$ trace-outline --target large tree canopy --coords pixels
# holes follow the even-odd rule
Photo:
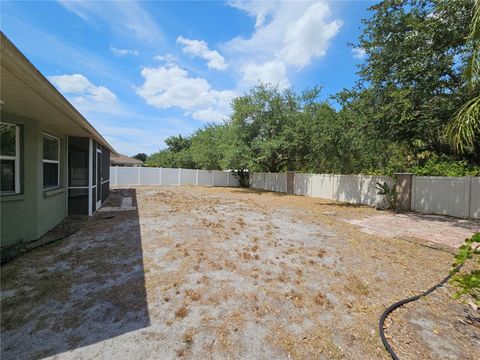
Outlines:
[[[395,142],[403,142],[413,147],[441,151],[444,146],[442,135],[442,130],[459,108],[467,99],[466,84],[462,74],[469,50],[465,40],[468,35],[468,25],[473,14],[473,2],[469,0],[441,0],[437,1],[419,0],[386,0],[369,8],[373,13],[372,17],[363,21],[365,27],[358,44],[367,54],[366,60],[360,67],[361,85],[369,89],[368,106],[375,109],[372,119],[379,133]]]
[[[282,89],[270,84],[260,84],[233,100],[231,118],[222,124],[209,124],[188,137],[176,136],[166,140],[167,148],[148,157],[147,165],[235,170],[240,174],[250,171],[278,172],[288,170],[323,173],[341,173],[390,174],[397,171],[410,171],[423,175],[480,175],[480,142],[477,134],[473,137],[467,151],[460,155],[453,151],[445,135],[446,126],[463,105],[479,94],[469,88],[466,75],[471,67],[474,45],[468,37],[474,13],[474,2],[469,0],[386,0],[370,7],[371,17],[363,21],[364,29],[357,46],[365,50],[366,58],[359,68],[359,81],[353,89],[346,89],[331,97],[332,102],[319,100],[320,88],[308,89],[299,93],[291,89]]]

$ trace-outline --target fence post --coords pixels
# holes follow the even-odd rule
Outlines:
[[[332,189],[331,194],[331,198],[332,200],[336,200],[335,195],[335,182],[336,178],[334,174],[330,174],[329,173],[332,184],[331,191]]]
[[[361,204],[365,203],[363,201],[362,193],[363,189],[363,183],[364,179],[362,174],[359,174],[359,192],[359,203]]]
[[[312,196],[313,194],[313,175],[315,174],[307,174],[309,175],[308,178],[308,190],[307,194],[308,196]]]
[[[138,185],[141,185],[140,175],[141,177],[140,172],[141,167],[140,166],[136,167],[138,168]]]
[[[286,174],[286,185],[287,193],[289,194],[293,194],[294,186],[294,172],[292,171],[287,171]]]
[[[215,172],[216,171],[212,170],[212,186],[215,186]]]
[[[465,219],[471,218],[470,217],[471,197],[471,189],[472,177],[470,176],[466,176],[465,178],[466,182],[465,187],[465,205],[466,203],[465,210]]]
[[[199,173],[199,169],[197,169],[196,172],[196,180],[195,185],[199,186],[198,185]]]
[[[228,172],[227,175],[227,187],[231,186],[230,185],[230,178],[231,172]]]
[[[416,181],[417,183],[416,175],[412,175],[411,192],[411,197],[410,210],[412,211],[416,211],[415,207],[416,195]]]
[[[181,186],[181,168],[179,168],[178,171],[178,185]]]
[[[119,185],[118,184],[118,167],[113,168],[115,169],[115,186]]]
[[[162,167],[160,167],[159,170],[159,184],[161,187],[162,183]]]

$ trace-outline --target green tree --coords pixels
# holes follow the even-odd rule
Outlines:
[[[471,53],[465,73],[465,77],[468,84],[468,91],[471,97],[460,109],[448,126],[447,131],[447,135],[451,143],[457,152],[463,153],[467,149],[471,149],[479,146],[480,140],[480,0],[475,0],[475,12],[470,25],[471,30],[467,40]]]
[[[168,137],[165,141],[167,148],[148,156],[146,164],[148,166],[178,168],[186,168],[195,169],[196,165],[192,157],[190,149],[191,145],[191,138],[179,135]]]
[[[386,138],[395,143],[404,143],[413,151],[446,151],[443,134],[446,125],[460,106],[467,100],[466,86],[462,76],[465,60],[465,55],[468,51],[465,39],[468,33],[468,25],[473,14],[473,2],[469,0],[386,0],[369,7],[373,14],[370,18],[363,21],[365,28],[359,40],[358,46],[365,50],[367,58],[360,68],[359,74],[362,82],[373,94],[369,98],[369,106],[374,110],[372,118],[379,136]]]
[[[145,153],[139,153],[135,155],[132,157],[143,162],[144,163],[146,162],[147,156]]]
[[[177,135],[179,136],[172,136],[166,139],[165,138],[165,143],[170,151],[175,152],[173,153],[178,153],[182,151],[187,150],[190,148],[191,144],[192,141],[190,137],[184,137],[181,135]]]
[[[191,146],[190,150],[192,155],[192,158],[199,168],[210,170],[217,170],[222,168],[222,160],[224,156],[224,150],[226,146],[228,127],[226,124],[218,125],[214,124],[210,124],[199,130],[191,137]]]
[[[248,93],[233,100],[233,112],[231,122],[233,133],[236,138],[235,144],[236,150],[231,152],[230,156],[240,163],[244,163],[250,171],[258,171],[277,172],[287,168],[287,164],[294,162],[296,148],[293,140],[295,135],[295,124],[300,106],[299,99],[291,89],[281,90],[276,86],[261,84],[251,89]]]

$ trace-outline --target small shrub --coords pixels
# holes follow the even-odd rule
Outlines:
[[[437,157],[429,159],[422,164],[421,165],[413,166],[408,170],[418,176],[480,176],[480,166],[473,165],[469,164],[466,160],[455,160],[444,156],[445,157]]]
[[[240,186],[240,187],[247,188],[249,187],[249,172],[246,170],[241,169],[233,172],[233,175],[238,179]]]
[[[464,244],[460,247],[453,264],[452,275],[450,282],[452,284],[457,288],[457,292],[452,296],[456,299],[470,297],[473,301],[475,305],[480,307],[480,233],[476,233],[470,238],[466,239]],[[461,265],[468,266],[473,264],[473,269],[469,272],[461,272],[457,267]]]
[[[392,186],[391,186],[386,182],[380,183],[382,182],[377,182],[376,185],[377,190],[377,194],[385,196],[386,199],[389,207],[391,209],[397,210],[397,195],[396,186],[396,182],[395,180]]]

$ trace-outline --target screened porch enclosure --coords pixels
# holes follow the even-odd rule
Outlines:
[[[92,139],[87,137],[68,137],[68,215],[93,215],[109,195],[109,173],[110,151]]]

